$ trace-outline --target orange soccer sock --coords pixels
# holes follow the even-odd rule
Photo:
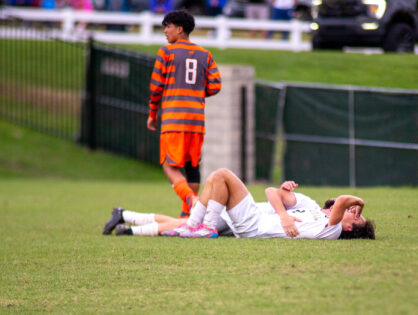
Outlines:
[[[182,199],[183,203],[182,210],[186,213],[190,213],[191,204],[193,199],[194,194],[195,195],[193,191],[189,186],[186,179],[182,179],[173,184],[173,188],[177,195]]]
[[[182,201],[182,212],[187,213],[185,214],[190,214],[191,209],[189,204],[190,203],[188,203],[184,201]],[[193,192],[193,196],[197,196],[199,195]],[[192,207],[193,207],[193,203],[191,206]]]

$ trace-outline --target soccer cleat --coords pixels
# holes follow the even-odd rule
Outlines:
[[[180,215],[177,217],[178,219],[183,218],[189,218],[189,216],[190,214],[183,211],[181,211]]]
[[[185,223],[184,223],[172,230],[165,231],[160,234],[163,236],[178,236],[183,233],[191,232],[196,228],[193,228],[189,226]]]
[[[213,229],[209,227],[202,223],[193,231],[182,233],[178,236],[185,238],[217,238],[218,236],[218,232],[216,228]]]
[[[126,235],[133,235],[133,232],[130,226],[122,224],[118,224],[116,227],[116,234],[117,236]]]
[[[103,235],[108,235],[112,233],[117,224],[124,223],[123,216],[122,218],[122,213],[124,209],[119,207],[114,207],[113,210],[111,219],[107,222],[106,223],[103,231]]]

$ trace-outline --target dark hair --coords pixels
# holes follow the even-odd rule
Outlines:
[[[336,200],[335,198],[333,198],[326,200],[323,208],[324,209],[328,209],[332,206],[333,206]]]
[[[339,239],[359,239],[357,238],[366,239],[371,239],[375,240],[375,225],[373,221],[367,220],[366,219],[366,224],[362,225],[353,224],[353,229],[350,231],[342,231],[341,235],[340,235]]]
[[[190,14],[187,12],[183,10],[175,10],[166,14],[162,22],[162,26],[166,26],[171,23],[177,26],[181,26],[183,29],[184,33],[188,35],[194,30],[195,24],[194,17]]]

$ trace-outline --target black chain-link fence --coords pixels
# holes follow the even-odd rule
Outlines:
[[[146,123],[148,116],[149,85],[155,57],[96,43],[90,42],[89,51],[87,84],[85,105],[83,111],[83,119],[81,141],[92,148],[98,148],[133,157],[155,164],[159,164],[159,131],[152,132],[147,129]]]
[[[56,32],[47,25],[40,23],[31,23],[8,19],[0,21],[0,117],[10,121],[67,139],[75,139],[80,131],[80,119],[83,89],[85,80],[85,61],[86,45],[80,42],[65,42],[59,39]]]

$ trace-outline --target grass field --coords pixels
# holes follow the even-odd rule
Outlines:
[[[342,53],[338,51],[324,51],[300,52],[233,49],[211,49],[212,54],[218,64],[241,64],[254,66],[257,78],[270,81],[309,82],[328,84],[352,85],[378,87],[413,89],[418,89],[418,79],[416,74],[418,70],[417,55],[384,54],[366,55],[358,53]],[[152,54],[156,54],[158,46],[136,46],[135,49]]]
[[[377,240],[338,241],[222,238],[214,240],[202,239],[188,240],[157,237],[129,237],[101,236],[103,223],[108,219],[112,206],[120,205],[133,210],[162,212],[171,215],[178,215],[180,203],[159,169],[146,167],[138,162],[98,152],[92,154],[74,144],[36,133],[0,121],[0,248],[1,265],[0,300],[0,313],[122,313],[149,314],[304,314],[416,314],[418,309],[417,188],[361,188],[301,187],[299,191],[308,194],[322,203],[326,198],[343,193],[357,194],[366,200],[365,213],[377,223]],[[264,185],[251,185],[250,189],[256,200],[264,200]]]
[[[416,55],[384,54],[367,55],[356,53],[343,53],[336,51],[306,52],[272,51],[233,49],[210,49],[217,63],[222,64],[242,64],[255,66],[257,79],[269,80],[275,82],[282,81],[353,85],[392,88],[417,89],[418,85],[418,64]],[[83,46],[56,42],[0,40],[0,86],[9,84],[9,81],[19,80],[19,84],[25,83],[34,86],[52,88],[58,90],[80,90],[84,83],[85,75],[84,51]],[[159,46],[145,46],[123,46],[131,49],[156,55]]]

